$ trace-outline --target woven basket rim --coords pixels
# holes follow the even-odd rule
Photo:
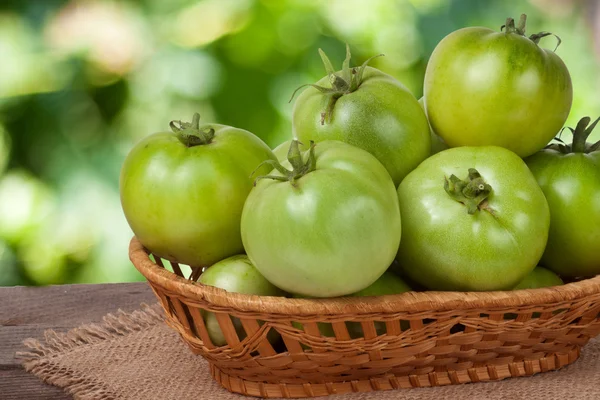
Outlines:
[[[437,291],[413,292],[373,297],[346,297],[315,299],[304,299],[240,294],[205,285],[185,279],[155,264],[149,257],[149,253],[134,235],[129,245],[129,256],[136,269],[151,283],[166,289],[183,299],[195,301],[204,301],[214,306],[245,312],[254,312],[286,315],[290,314],[306,316],[313,315],[359,314],[436,311],[448,311],[456,309],[482,309],[486,310],[544,305],[566,302],[586,297],[600,292],[600,276],[555,287],[509,291],[475,292],[443,292]]]

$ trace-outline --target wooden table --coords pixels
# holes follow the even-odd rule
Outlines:
[[[25,372],[14,357],[16,351],[26,350],[22,345],[23,340],[30,337],[40,338],[46,329],[54,329],[58,331],[66,331],[84,323],[99,322],[104,315],[120,308],[129,312],[138,308],[144,302],[151,304],[157,300],[146,283],[128,283],[127,284],[71,285],[40,287],[0,287],[0,399],[7,400],[66,400],[71,398],[60,389],[46,384],[33,375]]]

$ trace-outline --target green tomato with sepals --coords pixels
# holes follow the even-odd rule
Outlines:
[[[269,281],[288,292],[317,297],[333,297],[347,295],[363,289],[377,280],[387,269],[394,258],[400,241],[400,212],[393,182],[386,170],[377,159],[366,151],[339,141],[327,141],[311,145],[309,151],[301,153],[298,141],[293,141],[288,160],[282,163],[271,161],[266,162],[276,168],[268,175],[259,177],[244,206],[241,223],[242,238],[247,254],[257,268]]]
[[[513,18],[508,19],[502,33],[484,27],[471,27],[458,30],[448,35],[437,45],[428,62],[424,83],[424,95],[427,115],[432,128],[450,147],[469,146],[502,146],[525,158],[543,148],[563,125],[570,112],[573,95],[571,78],[568,70],[561,58],[553,51],[542,48],[537,44],[541,38],[550,35],[547,31],[525,37],[526,15],[522,16],[516,27]]]
[[[600,141],[594,144],[587,143],[587,139],[598,122],[600,118],[590,125],[591,118],[585,117],[580,121],[575,129],[571,129],[573,136],[572,144],[556,143],[533,155],[525,160],[545,195],[550,208],[550,231],[547,245],[540,264],[564,277],[589,277],[600,274]]]
[[[347,54],[341,71],[335,71],[325,53],[319,50],[328,75],[303,91],[295,101],[292,118],[293,133],[295,138],[306,144],[311,141],[339,140],[363,149],[375,156],[385,167],[397,186],[403,178],[430,154],[430,139],[429,126],[425,114],[416,99],[408,89],[393,77],[367,65],[372,58],[368,60],[360,67],[350,68],[350,52],[347,46]]]
[[[509,150],[493,146],[479,147],[462,147],[445,150],[429,158],[407,176],[398,189],[402,219],[402,240],[398,254],[398,260],[404,273],[413,281],[433,290],[473,291],[510,290],[535,268],[546,246],[550,219],[548,204],[542,191],[522,159]]]
[[[172,132],[161,132],[148,136],[135,145],[127,156],[122,167],[120,179],[120,192],[123,211],[132,230],[141,243],[155,255],[169,260],[196,267],[210,265],[227,257],[244,252],[240,232],[240,222],[243,205],[253,185],[252,173],[264,160],[274,160],[275,156],[264,142],[248,131],[218,124],[199,124],[199,114],[195,114],[192,123],[171,122]],[[265,165],[260,167],[258,173],[267,173],[270,169]]]

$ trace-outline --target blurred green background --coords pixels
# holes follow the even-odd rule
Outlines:
[[[298,85],[318,80],[325,72],[316,50],[321,46],[340,67],[346,42],[352,46],[355,66],[373,54],[385,53],[371,64],[398,78],[419,98],[422,93],[422,81],[427,60],[436,44],[447,34],[461,27],[479,25],[499,29],[507,17],[528,13],[528,32],[553,31],[564,41],[557,51],[571,71],[576,95],[568,123],[572,125],[583,115],[600,115],[600,6],[597,1],[537,0],[526,1],[434,0],[345,0],[329,1],[291,0],[118,1],[3,0],[0,4],[0,285],[37,285],[78,282],[116,282],[142,280],[127,258],[127,250],[131,232],[121,211],[118,190],[119,167],[133,144],[147,134],[168,129],[169,120],[189,120],[194,112],[200,112],[204,121],[213,121],[249,129],[273,147],[291,136],[291,94]],[[542,46],[554,49],[554,40],[543,39]]]

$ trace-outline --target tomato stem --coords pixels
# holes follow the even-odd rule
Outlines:
[[[299,90],[307,86],[311,86],[329,97],[329,100],[325,112],[321,113],[321,126],[327,122],[331,122],[334,107],[337,99],[346,94],[352,93],[358,89],[362,83],[365,69],[372,60],[377,57],[383,56],[383,53],[369,58],[359,67],[350,67],[351,54],[349,45],[346,43],[346,57],[343,63],[341,71],[336,72],[331,62],[325,52],[319,48],[319,53],[326,70],[329,82],[332,87],[326,87],[314,84],[308,84],[302,85],[294,91],[289,101],[291,102]]]
[[[316,169],[315,143],[311,140],[308,152],[308,157],[304,161],[304,156],[300,149],[299,145],[302,144],[297,140],[292,140],[288,153],[287,158],[293,170],[289,170],[275,160],[268,160],[264,161],[252,172],[251,177],[255,175],[256,171],[264,165],[269,165],[271,166],[280,173],[280,175],[272,174],[255,177],[254,186],[260,179],[271,179],[285,182],[289,181],[294,187],[298,179]]]
[[[501,32],[504,28],[507,35],[512,33],[517,34],[524,36],[525,34],[526,26],[526,22],[527,16],[523,13],[520,18],[517,26],[515,26],[515,22],[513,18],[509,17],[506,21],[505,25],[501,26]]]
[[[555,143],[551,144],[546,147],[555,150],[559,151],[564,154],[575,153],[589,153],[600,150],[600,141],[593,144],[587,143],[587,140],[596,126],[600,121],[600,117],[590,124],[592,118],[586,116],[579,121],[575,129],[568,127],[568,129],[572,132],[573,138],[571,145],[567,145],[559,138],[554,138],[561,143]]]
[[[187,147],[191,147],[199,145],[203,145],[211,143],[211,142],[214,137],[215,131],[212,127],[207,127],[201,130],[199,124],[200,118],[200,114],[195,112],[191,123],[174,120],[170,122],[170,127],[177,136],[178,139]]]
[[[517,34],[525,37],[526,28],[526,24],[527,18],[526,14],[522,14],[516,27],[515,22],[513,18],[507,18],[505,25],[500,26],[501,31],[505,29],[506,34]],[[530,35],[529,39],[538,45],[541,39],[548,36],[553,36],[557,39],[557,43],[554,50],[555,52],[562,42],[562,41],[558,35],[548,32],[543,31],[538,33]]]
[[[469,214],[472,215],[477,211],[486,207],[487,203],[487,199],[492,192],[492,188],[483,178],[475,168],[469,168],[467,178],[462,180],[454,175],[451,175],[449,179],[445,177],[444,189],[452,198],[466,206]]]
[[[526,14],[521,14],[518,25],[517,26],[517,30],[520,34],[524,35],[526,30],[526,26],[527,16]]]

